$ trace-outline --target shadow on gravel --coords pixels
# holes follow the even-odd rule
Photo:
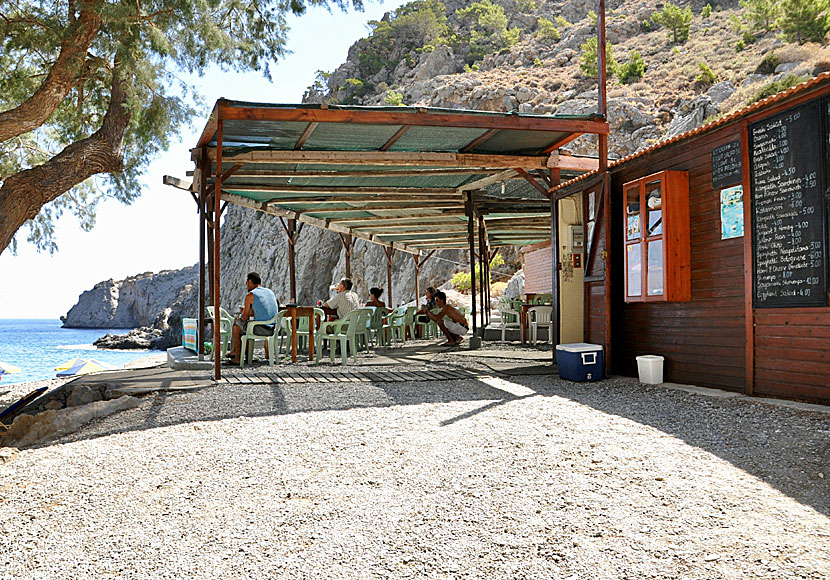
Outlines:
[[[478,380],[459,380],[443,382],[437,381],[417,384],[400,382],[376,383],[233,384],[216,386],[192,391],[161,391],[139,407],[93,421],[74,433],[52,440],[42,442],[39,447],[97,438],[131,431],[152,429],[194,422],[209,422],[242,417],[276,416],[310,412],[339,411],[357,408],[383,407],[464,401],[482,401],[487,408],[522,398],[492,387]],[[470,412],[470,417],[486,409],[477,409]]]
[[[632,380],[618,378],[597,383],[577,383],[555,379],[551,380],[548,388],[539,388],[539,381],[533,381],[528,377],[511,377],[511,381],[534,388],[539,395],[563,397],[605,413],[623,417],[654,428],[719,457],[765,482],[786,495],[830,517],[830,415],[767,404],[762,400],[722,399],[656,386],[644,385]]]
[[[642,385],[631,379],[615,378],[598,383],[576,383],[562,380],[557,377],[511,376],[508,380],[531,390],[524,394],[512,394],[477,380],[419,383],[325,383],[246,385],[224,385],[186,392],[162,392],[140,407],[92,422],[77,432],[39,445],[46,446],[186,423],[217,421],[245,416],[250,417],[274,416],[321,411],[340,411],[349,409],[471,401],[482,401],[481,405],[446,421],[444,425],[459,422],[507,403],[530,397],[563,397],[605,413],[622,417],[652,427],[715,455],[765,482],[790,497],[826,515],[830,515],[830,416],[823,414],[770,405],[760,401],[715,398],[656,386]]]

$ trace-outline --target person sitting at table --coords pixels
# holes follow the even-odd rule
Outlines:
[[[244,299],[244,305],[241,312],[235,320],[232,332],[232,345],[227,357],[232,364],[239,364],[241,356],[241,335],[247,332],[247,324],[249,320],[262,321],[274,318],[279,309],[277,300],[272,290],[261,286],[261,278],[257,272],[249,272],[245,282],[248,292]],[[254,329],[254,334],[261,336],[272,336],[275,330],[275,324],[269,325],[257,325]],[[266,342],[266,357],[268,346]]]
[[[348,313],[360,307],[360,303],[359,298],[356,293],[352,291],[352,281],[348,278],[343,278],[335,287],[337,294],[322,305],[327,314],[334,314],[335,310],[337,319],[344,319]]]
[[[385,308],[385,303],[379,299],[383,293],[383,289],[376,287],[372,287],[369,291],[370,297],[365,304],[365,306],[370,307],[381,307]]]
[[[458,346],[463,340],[463,336],[469,332],[469,329],[466,317],[455,308],[446,303],[446,296],[444,292],[439,291],[435,293],[436,307],[441,308],[440,312],[434,314],[429,310],[426,311],[426,315],[437,324],[448,339],[447,346]]]

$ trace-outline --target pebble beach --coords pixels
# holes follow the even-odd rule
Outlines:
[[[795,408],[758,400],[712,397],[616,377],[600,383],[574,383],[551,376],[523,376],[425,383],[355,383],[255,385],[220,385],[194,391],[145,397],[137,407],[92,422],[79,431],[27,450],[0,450],[0,570],[12,578],[313,578],[710,579],[823,579],[830,576],[830,414],[820,408]]]

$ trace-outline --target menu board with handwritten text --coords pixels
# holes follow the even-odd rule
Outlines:
[[[827,304],[826,250],[824,218],[821,109],[818,101],[801,106],[749,126],[749,139],[751,167],[754,287],[754,304],[755,308],[768,307],[823,306]]]
[[[719,189],[741,183],[742,177],[741,147],[740,140],[736,140],[713,149],[711,155],[711,163],[712,183],[713,189]]]

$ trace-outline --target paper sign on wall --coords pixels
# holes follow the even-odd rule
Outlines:
[[[728,239],[744,236],[743,194],[742,186],[738,185],[730,188],[722,189],[720,192],[722,239]]]

